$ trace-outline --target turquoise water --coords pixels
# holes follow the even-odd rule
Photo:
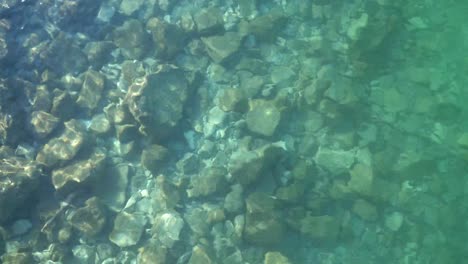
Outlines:
[[[468,27],[465,22],[468,5],[461,1],[394,1],[384,0],[340,1],[254,1],[74,0],[28,1],[0,0],[0,251],[2,263],[227,263],[282,263],[402,263],[415,264],[464,263],[468,250],[466,243],[467,215],[468,114],[466,81]]]

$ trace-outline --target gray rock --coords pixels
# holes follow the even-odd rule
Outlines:
[[[141,125],[140,129],[141,133],[150,134],[154,137],[161,138],[168,136],[178,123],[182,116],[184,105],[188,97],[189,87],[182,71],[170,65],[162,65],[155,73],[147,75],[143,78],[136,79],[130,87],[126,95],[125,100],[128,106],[130,112],[133,116]]]
[[[128,164],[120,163],[117,161],[111,161],[105,168],[101,176],[96,179],[95,189],[100,191],[96,194],[106,206],[110,209],[117,212],[122,210],[124,206],[127,199],[127,195],[126,195],[128,186],[129,168]]]
[[[32,105],[32,109],[35,111],[42,111],[46,112],[50,111],[52,104],[52,97],[46,85],[39,85],[36,90]]]
[[[88,112],[92,112],[97,106],[101,98],[104,89],[105,83],[105,76],[102,74],[93,70],[87,70],[84,75],[84,82],[76,102],[81,107],[87,110]]]
[[[0,19],[0,59],[4,58],[8,53],[8,44],[6,38],[6,32],[10,30],[11,26],[10,22],[6,19],[2,19],[1,21]],[[1,13],[3,7],[4,6],[0,7],[0,11]],[[8,4],[4,4],[7,6],[8,6]]]
[[[237,52],[240,46],[242,38],[237,33],[233,32],[228,32],[224,34],[225,35],[208,37],[201,38],[202,42],[204,43],[208,54],[215,63],[220,63],[224,62],[232,55]]]
[[[77,44],[73,42],[71,38],[67,37],[65,33],[60,33],[48,46],[46,50],[41,53],[40,55],[46,65],[54,72],[60,75],[63,75],[69,73],[79,73],[85,71],[88,66],[87,55],[81,50]]]
[[[253,132],[265,136],[272,136],[276,130],[281,118],[281,114],[273,102],[260,99],[255,100],[251,101],[250,110],[247,112],[246,119],[248,129]]]
[[[282,241],[284,234],[285,227],[278,214],[275,210],[276,202],[272,197],[264,193],[257,192],[250,194],[246,201],[246,218],[244,234],[246,240],[260,246],[269,246],[277,244]]]
[[[117,47],[110,41],[94,41],[96,42],[91,42],[87,43],[84,50],[85,50],[87,56],[88,62],[92,65],[97,69],[99,69],[104,65],[108,63],[111,59],[111,52]]]
[[[141,8],[145,0],[123,0],[120,5],[120,12],[124,14],[125,15],[130,16],[136,11]]]
[[[65,195],[76,190],[77,186],[83,187],[89,185],[91,181],[94,181],[100,175],[100,171],[104,164],[105,158],[105,154],[100,151],[96,150],[88,160],[77,161],[69,165],[59,169],[52,171],[52,183],[56,190],[61,193]]]
[[[226,196],[224,200],[224,208],[227,212],[232,213],[240,213],[242,210],[244,206],[243,197],[243,189],[241,185],[240,184],[236,184],[231,186],[231,190]]]
[[[192,254],[188,263],[189,264],[212,264],[213,262],[211,258],[203,247],[196,245],[192,250]]]
[[[335,217],[327,215],[317,216],[308,215],[300,220],[300,225],[301,223],[300,232],[303,234],[308,236],[317,241],[325,243],[331,243],[335,242],[338,237],[340,230],[340,222]]]
[[[85,140],[85,129],[82,123],[76,120],[71,120],[65,123],[65,129],[59,137],[51,139],[48,143],[45,144],[36,157],[36,161],[48,167],[52,167],[58,164],[63,162],[68,161],[75,157],[76,153],[79,151]]]
[[[106,222],[106,216],[100,201],[97,197],[92,197],[85,202],[85,206],[77,209],[70,215],[69,222],[71,225],[85,236],[88,237],[93,237],[101,232]]]
[[[97,134],[104,134],[110,131],[111,127],[111,125],[105,114],[101,114],[94,115],[92,119],[91,118],[91,123],[89,127],[89,130]]]
[[[291,264],[290,260],[279,252],[274,252],[270,251],[265,254],[264,264]]]
[[[360,163],[356,163],[350,171],[350,179],[347,184],[347,187],[352,191],[361,195],[367,196],[371,196],[375,193],[374,182],[374,175],[372,167],[368,165]]]
[[[141,158],[141,162],[142,166],[150,171],[154,174],[155,174],[163,168],[168,158],[169,154],[169,153],[168,149],[162,146],[155,144],[154,144],[147,147],[142,151]]]
[[[35,111],[31,113],[31,124],[33,128],[34,133],[40,138],[45,138],[57,127],[59,120],[60,119],[46,112],[40,111]]]
[[[167,264],[166,260],[167,258],[167,249],[158,242],[154,240],[151,240],[142,247],[138,249],[139,253],[137,259],[137,263],[142,264]]]
[[[286,24],[287,18],[286,16],[280,8],[275,8],[261,16],[258,16],[252,20],[248,21],[242,21],[239,25],[239,31],[242,36],[247,36],[245,35],[252,34],[262,40],[270,41],[274,40],[277,35]]]
[[[20,219],[16,221],[15,221],[12,226],[11,229],[12,234],[15,236],[17,236],[25,234],[32,228],[32,224],[30,220],[26,219]]]
[[[178,241],[181,231],[184,226],[184,222],[181,216],[175,211],[170,211],[172,212],[167,212],[159,214],[155,217],[154,222],[152,228],[152,233],[153,237],[161,242],[164,246],[168,248],[172,248],[174,243]]]
[[[2,223],[14,216],[15,209],[25,205],[24,204],[36,189],[39,183],[40,170],[36,163],[23,158],[7,157],[1,155],[0,165],[0,223]]]
[[[183,158],[179,160],[176,164],[177,169],[184,175],[188,175],[196,173],[199,169],[200,165],[200,161],[198,157],[195,155],[191,153],[186,153]]]
[[[375,221],[378,216],[377,207],[363,199],[358,199],[353,203],[352,212],[354,213],[363,219],[369,221]]]
[[[122,50],[122,54],[128,59],[138,59],[142,58],[147,51],[149,43],[149,36],[146,32],[143,25],[139,20],[133,19],[125,20],[124,24],[114,30],[113,35],[114,44]]]
[[[126,247],[136,245],[139,241],[144,230],[147,220],[145,216],[140,214],[132,214],[122,211],[116,217],[114,221],[114,226],[112,231],[109,236],[109,240],[115,244],[120,247]]]
[[[75,260],[83,264],[91,264],[95,263],[96,250],[93,246],[83,245],[77,245],[72,248],[72,252]]]
[[[320,146],[315,156],[315,161],[318,166],[329,171],[330,172],[335,175],[342,173],[347,172],[355,162],[355,158],[356,152],[355,150],[351,150],[331,149]]]
[[[75,115],[77,106],[75,101],[72,97],[68,92],[56,89],[55,91],[54,89],[54,96],[52,102],[52,107],[50,111],[51,114],[55,116],[60,118],[62,120],[68,120],[74,116]]]
[[[264,161],[262,156],[258,153],[254,151],[239,150],[239,151],[233,153],[229,161],[228,166],[228,170],[232,176],[233,179],[243,185],[247,185],[255,181],[259,177],[264,166]]]
[[[206,196],[216,193],[219,193],[225,191],[227,187],[227,181],[226,177],[227,171],[221,167],[217,167],[209,166],[204,169],[197,175],[191,177],[191,182],[190,187],[187,191],[188,198]]]
[[[168,23],[158,18],[152,18],[146,23],[146,28],[151,34],[156,52],[156,56],[159,58],[169,59],[173,57],[179,53],[183,48],[185,43],[186,35],[181,28],[177,25]]]
[[[220,109],[227,112],[228,111],[245,112],[248,108],[248,103],[247,98],[243,90],[239,89],[231,88],[227,88],[229,89],[225,89],[219,93],[218,98],[218,104]]]
[[[194,233],[200,236],[204,236],[208,233],[209,233],[210,224],[208,220],[209,219],[209,215],[207,211],[199,207],[190,207],[186,212],[183,217],[186,222]]]
[[[199,34],[212,34],[223,29],[223,19],[221,11],[215,7],[210,7],[201,10],[195,13],[193,17],[197,30]]]

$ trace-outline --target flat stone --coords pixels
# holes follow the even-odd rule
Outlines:
[[[207,37],[201,38],[202,42],[205,44],[208,54],[214,62],[218,63],[222,63],[226,60],[239,49],[241,42],[241,37],[237,33],[233,32],[228,32],[221,36],[217,36]]]
[[[192,254],[188,263],[189,264],[209,264],[213,263],[210,256],[207,253],[203,247],[196,245],[192,250]]]
[[[126,247],[136,245],[139,241],[144,230],[147,220],[145,216],[141,214],[131,214],[123,211],[116,215],[114,222],[114,227],[112,231],[109,236],[109,240],[115,244],[120,247]]]
[[[36,135],[40,138],[44,138],[48,136],[57,126],[60,119],[46,112],[40,111],[35,111],[31,113],[31,123],[33,127],[33,129]]]
[[[165,164],[167,160],[169,153],[168,149],[163,146],[155,144],[149,146],[142,151],[141,158],[141,163],[146,169],[150,170],[153,174],[160,170]]]
[[[87,160],[83,160],[74,162],[69,165],[59,169],[52,171],[52,183],[56,190],[62,193],[69,193],[75,190],[77,186],[84,186],[90,183],[91,180],[95,180],[100,174],[98,173],[103,166],[105,158],[105,154],[101,151],[97,151]]]
[[[102,74],[93,70],[87,70],[84,75],[84,81],[78,97],[76,103],[81,107],[89,111],[93,111],[97,106],[101,98],[105,83],[105,76]]]
[[[59,137],[51,139],[48,143],[45,144],[41,150],[37,153],[36,161],[48,167],[51,167],[62,162],[71,160],[77,153],[81,148],[84,142],[85,138],[85,128],[81,122],[73,119],[64,123],[65,129]]]
[[[280,111],[276,107],[273,102],[259,99],[251,101],[250,109],[247,114],[246,119],[248,129],[253,132],[265,136],[272,136],[276,130],[277,127],[280,121],[281,115]]]
[[[91,237],[95,236],[101,232],[106,222],[106,217],[102,207],[98,198],[94,197],[87,200],[84,207],[79,208],[75,210],[73,215],[70,218],[70,223],[74,228],[78,230],[87,237]]]
[[[373,170],[371,166],[358,163],[350,170],[350,174],[351,178],[348,182],[348,186],[350,190],[359,194],[368,196],[373,194],[374,190],[374,177]]]
[[[272,252],[270,251],[265,254],[264,264],[291,264],[290,260],[279,252]]]
[[[198,33],[202,34],[206,34],[215,32],[223,29],[223,21],[222,12],[218,8],[214,7],[210,7],[201,10],[195,13],[193,17]]]
[[[215,167],[211,166],[204,169],[197,175],[191,177],[191,182],[190,187],[187,191],[188,198],[207,196],[216,193],[222,192],[227,189],[228,183],[226,177],[227,172],[224,168],[220,167]]]
[[[329,171],[331,173],[335,175],[343,173],[348,171],[351,167],[355,161],[355,151],[353,150],[330,149],[325,147],[320,146],[314,158],[318,166]]]
[[[378,215],[377,208],[372,204],[362,199],[358,199],[353,203],[352,212],[354,213],[363,219],[369,221],[373,221],[377,220]]]
[[[340,223],[335,217],[327,215],[319,216],[311,216],[309,215],[305,217],[300,221],[301,225],[300,230],[301,233],[321,242],[335,242],[337,238],[340,231]]]

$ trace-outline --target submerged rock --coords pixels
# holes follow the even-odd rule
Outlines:
[[[175,56],[179,52],[183,49],[185,42],[186,36],[182,29],[177,25],[168,23],[165,21],[158,18],[152,18],[147,21],[146,28],[151,34],[155,47],[156,51],[156,55],[158,58],[169,59]]]
[[[276,130],[277,127],[280,121],[281,115],[280,111],[276,107],[273,102],[259,99],[252,101],[250,105],[250,109],[246,117],[247,126],[250,131],[266,136],[272,136]]]
[[[57,169],[52,172],[52,183],[56,190],[62,194],[66,194],[71,192],[79,186],[84,187],[88,186],[92,180],[96,180],[96,178],[100,176],[100,170],[101,170],[105,160],[105,154],[100,151],[95,151],[91,157],[87,160],[79,161],[73,163],[65,167]]]
[[[32,113],[31,114],[31,123],[33,127],[33,130],[38,137],[41,138],[45,138],[57,127],[59,120],[60,119],[46,112],[40,111],[36,111]]]
[[[265,254],[264,264],[291,264],[291,263],[288,258],[283,255],[279,252],[272,252],[270,251]]]
[[[194,23],[195,21],[196,28],[199,34],[211,34],[221,30],[223,30],[223,19],[221,10],[215,7],[208,7],[210,8],[203,9],[195,13],[193,17]]]
[[[123,25],[115,29],[112,35],[114,40],[114,44],[122,50],[122,54],[128,59],[138,59],[142,58],[147,51],[149,42],[149,37],[145,30],[143,24],[139,20],[133,19],[127,19]]]
[[[310,237],[320,242],[327,243],[331,243],[336,241],[338,237],[340,230],[340,223],[336,217],[331,216],[327,215],[319,216],[313,216],[309,215],[305,217],[300,221],[301,226],[300,231],[301,233]]]
[[[228,32],[224,34],[225,35],[208,37],[201,38],[202,42],[204,43],[208,54],[215,63],[220,63],[224,62],[232,55],[237,52],[240,46],[242,38],[237,33],[233,32]]]
[[[348,171],[354,163],[355,159],[356,151],[352,150],[332,149],[324,147],[319,147],[319,148],[315,156],[315,161],[318,166],[329,171],[330,172],[335,175]]]
[[[172,212],[167,212],[159,214],[155,217],[153,225],[152,230],[153,237],[161,242],[165,246],[168,248],[172,248],[173,244],[178,241],[181,231],[184,226],[184,221],[180,215],[174,211]]]
[[[1,157],[0,162],[0,223],[2,223],[14,216],[14,212],[19,208],[26,205],[24,204],[36,190],[38,186],[41,172],[36,162],[17,157]]]
[[[84,142],[85,138],[85,128],[81,122],[73,119],[64,123],[65,129],[61,135],[61,136],[52,139],[46,144],[43,147],[39,152],[36,158],[36,161],[48,167],[52,167],[60,163],[71,160],[77,153],[80,149]]]
[[[210,166],[202,170],[198,175],[191,177],[191,187],[187,190],[187,194],[189,198],[194,197],[208,196],[209,195],[225,191],[228,183],[226,177],[227,172],[223,167],[218,167]]]
[[[169,153],[168,149],[160,145],[154,144],[150,146],[149,146],[142,151],[141,160],[141,162],[142,166],[150,171],[154,174],[155,174],[163,168],[168,158]]]
[[[149,74],[142,78],[137,78],[129,88],[125,98],[127,104],[130,112],[133,116],[141,125],[140,131],[145,134],[151,135],[155,137],[166,137],[175,128],[182,116],[184,106],[189,94],[189,86],[185,78],[183,71],[172,66],[168,65],[162,65],[155,73]]]
[[[79,47],[76,43],[64,33],[60,33],[48,46],[46,50],[40,54],[41,58],[43,59],[45,64],[54,72],[60,75],[63,75],[69,73],[78,73],[82,72],[87,68],[88,64],[87,56]]]
[[[132,214],[122,211],[116,217],[114,221],[114,226],[112,231],[109,236],[109,240],[115,244],[120,247],[126,247],[136,245],[139,241],[144,230],[147,220],[145,216],[141,214]]]
[[[154,240],[150,240],[149,242],[145,244],[146,245],[141,248],[138,249],[139,253],[137,259],[137,263],[142,264],[166,264],[167,253],[167,249],[159,244],[158,242]]]
[[[87,237],[91,237],[95,236],[101,232],[106,222],[106,217],[102,207],[98,198],[94,197],[87,200],[84,207],[79,208],[70,215],[69,221],[72,226],[83,234]]]
[[[246,240],[260,246],[269,246],[277,244],[283,239],[284,231],[285,227],[283,222],[279,218],[278,212],[276,212],[276,201],[270,196],[264,193],[257,192],[250,194],[246,201],[246,210],[247,208],[244,235]]]
[[[209,264],[213,263],[212,259],[211,258],[203,247],[196,245],[192,250],[192,254],[188,263],[189,264]]]
[[[78,97],[76,103],[81,107],[85,109],[89,112],[93,111],[97,106],[101,98],[105,83],[105,76],[97,71],[92,70],[88,70],[84,75],[84,81]]]

